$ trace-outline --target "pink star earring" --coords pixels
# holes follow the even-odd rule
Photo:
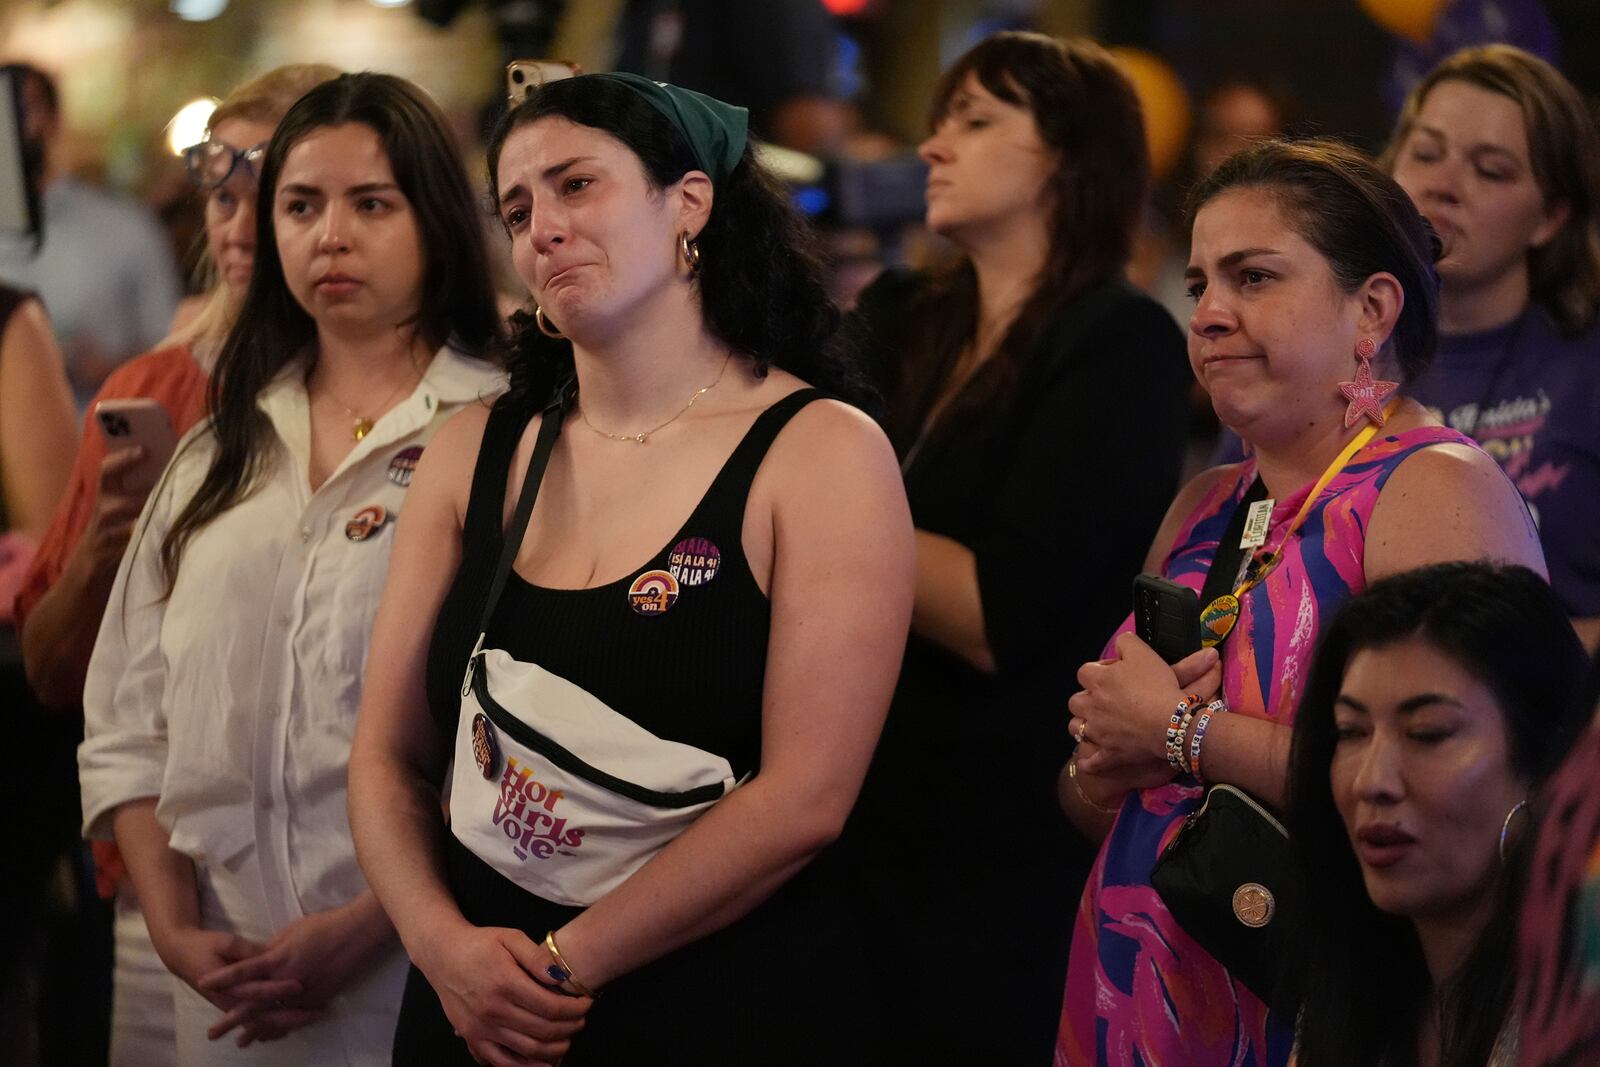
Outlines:
[[[1371,361],[1377,350],[1376,343],[1370,338],[1362,338],[1357,343],[1355,351],[1358,361],[1358,369],[1354,381],[1339,383],[1339,391],[1349,401],[1344,419],[1345,428],[1353,427],[1364,414],[1381,428],[1387,420],[1382,404],[1398,387],[1399,383],[1373,379]]]

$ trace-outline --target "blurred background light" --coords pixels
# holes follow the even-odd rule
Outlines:
[[[207,97],[194,100],[183,106],[168,123],[166,143],[173,155],[181,155],[185,149],[200,142],[205,136],[208,122],[218,103],[215,99]]]
[[[194,22],[208,21],[217,17],[228,7],[229,0],[171,0],[168,9],[184,20]]]

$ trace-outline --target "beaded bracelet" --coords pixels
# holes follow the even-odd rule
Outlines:
[[[1166,740],[1166,758],[1171,766],[1183,770],[1183,746],[1186,733],[1186,716],[1192,706],[1200,700],[1198,694],[1190,693],[1178,702],[1170,718]]]
[[[1189,746],[1187,768],[1188,773],[1198,781],[1203,783],[1204,779],[1201,773],[1200,755],[1203,739],[1213,717],[1227,710],[1225,702],[1219,699],[1212,701],[1199,715],[1195,725],[1194,734]]]
[[[1185,711],[1179,726],[1178,737],[1176,743],[1177,754],[1179,758],[1179,766],[1185,768],[1185,754],[1190,728],[1200,709],[1192,704]]]

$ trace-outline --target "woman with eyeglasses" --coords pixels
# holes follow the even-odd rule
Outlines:
[[[211,278],[200,313],[158,347],[124,364],[107,379],[90,405],[69,483],[16,597],[16,613],[28,681],[45,706],[74,710],[81,704],[86,670],[114,577],[147,493],[123,486],[123,476],[143,459],[137,445],[110,452],[91,414],[102,400],[147,397],[159,403],[180,436],[202,417],[209,369],[245,296],[254,262],[257,181],[256,160],[279,120],[302,94],[339,73],[327,65],[282,66],[236,88],[212,113],[206,139],[187,153],[190,177],[205,197],[206,266]],[[112,1064],[163,1064],[173,1059],[171,978],[157,957],[114,844],[94,842],[96,877],[101,895],[116,899],[116,966],[113,987]]]

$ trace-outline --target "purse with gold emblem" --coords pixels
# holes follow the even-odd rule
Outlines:
[[[1181,928],[1275,1011],[1293,1018],[1297,1009],[1304,926],[1304,882],[1299,860],[1286,828],[1266,807],[1242,790],[1224,783],[1211,786],[1201,807],[1187,817],[1178,832],[1160,854],[1151,876],[1155,889]]]

